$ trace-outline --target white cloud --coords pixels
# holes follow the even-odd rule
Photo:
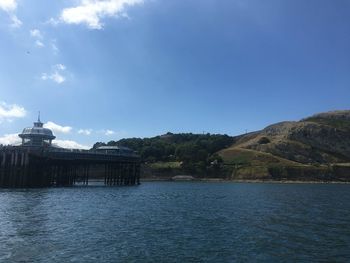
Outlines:
[[[105,133],[106,136],[110,136],[115,134],[116,133],[112,130],[106,130]]]
[[[4,136],[0,137],[0,144],[5,145],[14,145],[19,144],[21,143],[21,139],[19,138],[18,134],[5,134]]]
[[[0,9],[1,9],[7,13],[12,22],[11,27],[17,28],[21,26],[22,25],[22,21],[15,15],[15,12],[17,8],[17,1],[15,0],[0,0]]]
[[[55,133],[64,133],[66,134],[71,132],[72,128],[73,127],[67,126],[62,126],[50,121],[49,121],[43,125],[45,126],[43,127],[50,129]]]
[[[51,73],[42,73],[41,78],[43,80],[51,80],[59,84],[60,84],[66,81],[66,77],[61,73],[66,69],[65,65],[61,64],[55,64],[57,65],[53,66],[53,69]]]
[[[11,12],[15,11],[17,7],[17,3],[16,0],[0,0],[0,9],[2,9],[7,12]]]
[[[71,140],[55,140],[54,143],[60,147],[71,149],[89,149],[92,147],[85,145],[83,145]]]
[[[78,129],[78,134],[89,135],[93,132],[92,131],[91,129],[80,129],[79,131]]]
[[[64,82],[66,80],[64,76],[59,73],[59,72],[56,71],[51,74],[43,73],[41,77],[42,80],[52,80],[57,83],[60,84]]]
[[[60,21],[69,24],[86,24],[89,28],[94,29],[102,29],[103,25],[100,20],[105,17],[127,17],[125,10],[126,6],[132,6],[138,4],[142,4],[145,0],[80,0],[80,4],[77,6],[63,9],[60,16]]]
[[[64,82],[66,80],[64,76],[63,76],[58,72],[57,71],[53,73],[50,77],[50,79],[51,79],[57,83],[60,84]]]
[[[35,29],[31,30],[30,31],[30,35],[33,37],[37,38],[42,39],[43,37],[40,31],[41,30]]]
[[[12,104],[10,105],[4,102],[0,102],[0,123],[5,120],[8,121],[12,121],[14,117],[15,118],[21,118],[25,116],[26,116],[26,110],[21,106],[14,104]]]

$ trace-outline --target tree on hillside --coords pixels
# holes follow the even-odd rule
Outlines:
[[[212,155],[220,150],[230,146],[234,142],[234,138],[227,135],[211,134],[198,134],[186,133],[174,134],[169,132],[163,135],[150,138],[134,138],[122,139],[118,141],[111,141],[106,144],[101,142],[95,143],[94,148],[105,145],[116,146],[125,146],[139,153],[143,162],[156,162],[177,161],[181,162],[184,169],[193,172],[202,173],[209,167],[213,161]],[[216,156],[215,162],[218,162],[218,156]]]

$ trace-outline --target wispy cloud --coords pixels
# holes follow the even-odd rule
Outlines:
[[[117,131],[109,129],[101,129],[99,130],[95,130],[96,134],[98,134],[109,137],[110,136],[114,136],[114,138],[120,138],[124,136],[126,136],[129,134],[125,131],[119,131],[119,130]]]
[[[101,21],[104,17],[128,17],[125,10],[127,6],[131,6],[139,4],[143,4],[144,0],[104,0],[100,1],[92,0],[81,0],[78,6],[63,9],[60,16],[59,21],[69,24],[83,24],[87,25],[90,29],[102,29],[103,25]]]
[[[4,102],[0,102],[0,123],[3,121],[11,121],[15,118],[21,118],[26,116],[26,111],[23,107],[16,104],[8,104]]]
[[[79,144],[78,142],[71,140],[56,140],[55,139],[54,144],[59,146],[60,147],[71,149],[89,149],[92,147],[85,145]]]
[[[92,131],[92,129],[79,129],[78,132],[78,134],[89,135],[91,135]]]
[[[56,64],[55,66],[57,70],[62,70],[62,71],[66,69],[66,66],[62,64]]]
[[[31,37],[35,38],[35,42],[36,46],[40,47],[44,47],[45,46],[42,40],[43,40],[43,36],[40,30],[36,29],[32,29],[31,31],[30,29],[30,33]]]
[[[110,136],[115,134],[115,131],[111,130],[109,130],[107,129],[104,134],[107,136]]]
[[[59,24],[59,20],[58,20],[54,18],[51,18],[44,23],[47,24],[54,26],[57,26]]]
[[[61,64],[56,64],[53,68],[51,72],[52,73],[42,73],[41,78],[43,80],[51,80],[59,84],[60,84],[66,81],[66,77],[63,75],[63,71],[67,70],[66,69],[65,65]]]
[[[35,43],[38,47],[44,47],[45,46],[41,40],[36,40]]]
[[[59,53],[59,48],[57,47],[56,40],[52,40],[51,42],[51,46],[52,50],[55,55]]]
[[[21,139],[19,138],[18,134],[6,134],[0,137],[0,145],[15,145],[21,143]]]
[[[43,38],[42,33],[41,34],[40,30],[36,29],[32,29],[31,31],[30,29],[30,35],[33,37],[41,39]]]
[[[62,133],[66,134],[71,132],[72,128],[73,127],[67,126],[63,126],[55,123],[51,121],[49,121],[43,125],[45,126],[43,127],[50,129],[55,133]]]
[[[10,18],[12,22],[11,27],[16,28],[17,28],[21,27],[23,23],[22,22],[16,15],[12,14],[10,14]]]
[[[0,0],[0,9],[1,9],[7,13],[12,22],[11,27],[17,28],[21,26],[22,25],[22,21],[16,16],[15,12],[17,8],[17,1],[15,0]]]

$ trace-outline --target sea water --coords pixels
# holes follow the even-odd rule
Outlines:
[[[196,182],[145,182],[139,186],[127,187],[109,187],[99,186],[18,190],[0,190],[0,262],[320,262],[350,262],[350,185],[342,184],[291,184]]]

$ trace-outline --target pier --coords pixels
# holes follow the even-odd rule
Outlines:
[[[93,150],[86,151],[78,150],[67,150],[47,149],[20,147],[0,147],[0,187],[12,188],[23,187],[39,187],[62,186],[72,186],[76,184],[88,185],[90,176],[97,177],[91,173],[91,170],[97,171],[104,177],[98,176],[97,178],[103,180],[105,184],[110,186],[117,185],[134,185],[140,183],[140,164],[138,155],[128,156],[117,154],[108,154]]]
[[[124,185],[135,185],[140,183],[140,159],[138,155],[129,149],[124,147],[113,147],[105,146],[90,150],[75,150],[56,147],[50,143],[56,138],[49,129],[43,128],[43,124],[38,117],[38,121],[34,123],[34,127],[30,128],[25,128],[19,136],[22,138],[22,144],[18,146],[0,146],[0,187],[7,188],[19,188],[40,187],[84,185],[88,185],[91,178],[103,180],[105,185],[109,186]]]

